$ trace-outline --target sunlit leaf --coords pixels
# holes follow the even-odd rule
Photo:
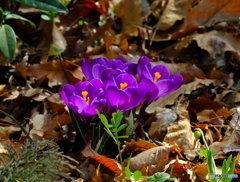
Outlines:
[[[99,156],[88,156],[93,159],[94,159],[103,165],[117,174],[122,174],[122,170],[119,166],[119,164],[112,159],[106,157],[101,155],[97,155]]]

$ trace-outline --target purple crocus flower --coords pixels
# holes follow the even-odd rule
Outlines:
[[[169,70],[166,66],[162,65],[157,65],[152,68],[150,62],[150,61],[147,57],[143,56],[139,59],[138,63],[138,67],[137,69],[141,84],[142,83],[148,84],[148,85],[150,89],[150,94],[148,100],[147,98],[148,103],[152,102],[163,96],[172,92],[179,88],[182,84],[184,80],[182,76],[178,74],[176,74],[170,75],[170,71]]]
[[[94,79],[90,81],[79,82],[74,86],[68,84],[63,86],[62,91],[61,89],[60,95],[63,100],[69,108],[79,115],[84,121],[88,117],[92,117],[96,115],[96,110],[98,110],[101,112],[104,108],[106,104],[105,93],[103,87],[102,81],[98,79]]]
[[[113,76],[107,76],[103,78],[103,82],[106,89],[106,96],[108,105],[108,109],[109,113],[113,113],[117,110],[119,110],[123,112],[135,107],[139,105],[145,101],[148,95],[149,90],[147,85],[143,83],[138,84],[135,77],[132,75],[125,73],[123,73],[114,78]]]
[[[127,62],[125,59],[121,58],[116,59],[108,61],[108,59],[104,58],[96,58],[91,61],[91,64],[85,59],[82,60],[81,67],[83,72],[87,79],[91,80],[95,78],[100,79],[102,78],[102,75],[109,75],[116,76],[122,73],[128,73],[134,75],[137,73],[137,64],[135,63]]]

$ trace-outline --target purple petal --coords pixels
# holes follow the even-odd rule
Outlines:
[[[116,77],[116,83],[119,88],[120,83],[127,83],[128,85],[128,87],[135,87],[137,86],[137,82],[135,77],[132,75],[125,73],[123,73]]]
[[[108,60],[107,58],[99,57],[100,58],[96,58],[92,60],[92,66],[96,65],[94,64],[107,65],[105,64],[109,61]]]
[[[93,104],[89,105],[86,106],[81,114],[82,115],[86,117],[88,117],[96,115],[96,110],[99,110],[100,112],[102,111],[98,109],[96,105],[91,105]]]
[[[83,59],[81,63],[81,67],[82,71],[86,78],[90,80],[93,79],[92,70],[92,69],[89,63],[86,59]]]
[[[151,81],[145,81],[147,82],[143,82],[143,83],[148,85],[149,91],[148,95],[147,93],[148,97],[147,99],[148,103],[149,103],[157,99],[159,91],[159,89],[156,84]]]
[[[101,80],[103,80],[110,76],[116,77],[117,75],[121,74],[121,71],[113,69],[107,69],[103,71],[101,75]]]
[[[125,69],[124,69],[128,74],[135,75],[137,74],[137,66],[139,66],[135,63],[132,63],[128,62],[130,63],[125,63],[124,65]]]
[[[136,98],[138,94],[138,92],[137,88],[130,87],[126,87],[128,88],[124,89],[124,91],[129,97],[129,103],[133,103],[131,102],[135,101]]]
[[[141,82],[144,78],[145,79],[151,81],[153,81],[153,77],[151,73],[147,67],[145,67],[147,66],[143,67],[140,69],[138,69],[138,74],[140,77]]]
[[[102,79],[105,90],[109,87],[107,86],[114,85],[112,86],[117,86],[115,80],[116,79],[112,76],[107,75],[103,75],[103,78]]]
[[[149,58],[145,56],[144,56],[140,57],[140,58],[138,62],[138,67],[141,67],[139,68],[143,67],[147,67],[148,70],[152,69],[151,68],[151,64]]]
[[[159,79],[168,79],[170,75],[170,71],[169,70],[166,66],[162,65],[158,65],[154,66],[151,70],[151,74],[154,79],[154,74],[155,72],[159,72],[161,76]]]
[[[108,66],[104,65],[97,64],[93,66],[92,69],[93,78],[101,79],[101,74],[102,76],[103,71],[107,69],[107,67]]]
[[[124,91],[118,89],[117,87],[113,86],[109,86],[107,89],[106,95],[108,102],[110,106],[115,108],[116,109],[122,110],[123,109],[128,105],[129,97]]]
[[[89,85],[89,81],[86,81],[82,82],[78,82],[75,86],[75,90],[74,92],[76,95],[80,95],[82,91],[85,91],[87,86]]]
[[[112,60],[107,62],[107,66],[108,68],[117,69],[123,70],[124,68],[123,62],[119,60]]]
[[[84,108],[88,105],[85,100],[81,97],[76,95],[72,95],[72,105],[70,107],[73,111],[81,115],[82,112]]]
[[[125,63],[123,64],[127,63],[127,60],[121,57],[117,58],[117,60],[119,60],[123,63]]]
[[[94,89],[97,93],[99,89],[103,87],[103,84],[101,80],[97,79],[94,79],[90,81],[90,82],[94,88]]]
[[[169,93],[175,91],[176,90],[183,84],[184,80],[182,76],[183,75],[175,74],[173,75],[171,75],[169,79],[171,80],[171,87],[169,91],[168,90]]]
[[[126,109],[128,110],[133,108],[136,107],[144,102],[149,96],[149,88],[147,84],[139,84],[138,87],[136,97],[135,96],[134,101],[130,102],[130,104],[128,108]]]
[[[74,87],[71,85],[68,84],[63,86],[61,91],[60,94],[61,97],[68,107],[69,103],[70,101],[71,103],[71,97],[74,91]]]
[[[156,99],[157,99],[169,93],[169,91],[171,87],[171,81],[169,80],[161,80],[157,82],[154,84],[158,87],[159,91]]]

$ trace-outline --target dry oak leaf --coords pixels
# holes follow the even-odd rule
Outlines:
[[[190,11],[188,13],[185,18],[184,22],[184,26],[183,29],[184,29],[189,25],[191,24],[197,26],[203,26],[210,25],[217,22],[233,19],[238,19],[240,15],[240,1],[234,0],[204,0],[200,1],[198,5],[197,5]]]
[[[197,114],[197,120],[201,123],[207,122],[213,124],[218,125],[222,125],[224,121],[223,119],[216,114],[217,113],[210,109],[206,109],[198,113]]]
[[[240,126],[239,122],[240,112],[240,108],[239,106],[236,110],[236,113],[232,116],[232,120],[230,122],[230,127],[228,127],[223,139],[219,142],[215,142],[209,146],[210,149],[217,152],[217,153],[221,152],[225,153],[232,152],[240,152],[240,139],[239,141],[240,135]]]
[[[240,56],[240,47],[239,40],[232,36],[232,35],[225,32],[215,31],[206,32],[201,34],[196,34],[189,36],[188,36],[178,43],[176,44],[174,48],[177,50],[180,50],[184,48],[187,48],[192,41],[195,40],[200,48],[207,50],[211,57],[216,58],[216,56],[220,54],[224,54],[226,51],[230,51],[235,52]],[[240,17],[240,12],[239,15]]]
[[[79,68],[78,66],[66,61],[57,61],[55,60],[50,62],[42,64],[37,64],[29,65],[27,68],[27,76],[32,77],[36,77],[34,78],[38,79],[46,77],[49,79],[49,86],[62,85],[69,83],[69,82],[74,85],[82,79],[83,75],[82,76],[81,78],[76,78],[73,74],[72,72]]]
[[[179,96],[179,95],[186,94],[191,94],[191,92],[199,88],[200,88],[205,85],[205,86],[209,86],[210,84],[215,83],[215,80],[205,79],[197,79],[196,77],[195,81],[192,82],[187,84],[182,85],[179,89],[158,99],[158,100],[152,103],[146,108],[146,112],[149,113],[153,113],[159,107],[165,107],[166,105],[170,105],[174,104]]]
[[[49,55],[59,55],[66,49],[67,45],[67,43],[64,37],[57,26],[56,26],[55,22],[50,21],[46,21],[42,19],[39,25],[39,27],[42,31],[41,37],[38,39],[40,40],[38,43],[37,48],[42,50],[43,55],[41,58],[41,62],[46,63],[48,59]],[[56,49],[57,51],[53,50]]]
[[[216,101],[225,103],[231,105],[232,101],[233,97],[234,98],[234,102],[236,103],[240,102],[240,92],[236,92],[232,90],[227,90],[225,91],[224,91],[218,95],[217,95],[215,99]]]
[[[137,1],[121,0],[115,0],[111,1],[113,2],[115,13],[117,17],[120,17],[123,23],[122,25],[122,29],[121,33],[124,34],[128,34],[131,36],[138,36],[138,28],[132,25],[132,24],[141,25],[142,20],[141,13],[142,10],[141,5],[141,1]]]
[[[180,178],[185,176],[183,175],[186,175],[192,167],[191,164],[186,162],[187,161],[179,160],[173,160],[175,161],[171,161],[167,166],[167,168],[165,172],[169,173],[173,177]]]
[[[207,78],[205,74],[202,70],[203,69],[198,68],[196,65],[187,63],[180,63],[176,64],[172,63],[166,63],[162,61],[160,61],[152,63],[154,66],[159,64],[167,66],[171,73],[172,74],[182,74],[182,76],[187,75],[201,79],[203,79]]]
[[[206,99],[193,99],[189,101],[189,105],[188,108],[192,108],[198,113],[202,111],[207,109],[212,110],[216,112],[221,109],[229,107],[228,106],[228,105],[222,102],[214,101]]]
[[[33,127],[30,131],[30,137],[39,139],[42,138],[54,138],[58,136],[58,132],[56,131],[54,131],[64,125],[66,125],[72,122],[71,118],[69,114],[63,114],[55,116],[54,116],[51,114],[35,114],[30,120],[30,125],[31,123]]]
[[[123,156],[124,155],[128,156],[132,154],[137,154],[147,150],[158,146],[158,145],[155,144],[147,141],[145,140],[140,140],[136,142],[137,141],[132,140],[131,142],[125,142],[125,145],[123,145],[123,148],[121,152]]]
[[[199,143],[198,139],[197,142],[192,131],[191,125],[187,109],[186,108],[188,103],[183,103],[186,101],[182,100],[177,106],[176,111],[179,117],[177,121],[171,124],[168,128],[168,132],[163,141],[167,143],[176,143],[183,152],[186,157],[190,160],[192,160],[199,155],[198,151],[200,147],[200,143]]]
[[[174,146],[168,145],[164,145],[166,146],[161,146],[152,148],[145,151],[131,158],[130,167],[131,171],[134,171],[139,170],[144,167],[146,167],[150,165],[159,164],[159,163],[166,164],[168,161],[169,153],[172,151],[173,147]]]
[[[159,20],[158,21],[156,25],[156,28],[160,30],[166,30],[170,28],[174,25],[176,21],[181,20],[183,19],[191,7],[193,0],[177,0],[179,1],[174,0],[165,1],[168,3],[165,5],[164,6],[165,8],[161,14],[162,15],[157,15],[158,17],[155,17]],[[153,1],[158,3],[157,7],[156,4],[157,3],[152,3],[151,7],[152,6],[153,7],[153,5],[156,6],[154,10],[152,11],[156,11],[156,7],[157,9],[160,3],[162,4],[162,1]],[[152,13],[154,14],[154,12]],[[156,16],[156,13],[155,15]]]

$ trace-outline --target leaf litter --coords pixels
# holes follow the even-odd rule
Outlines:
[[[6,62],[5,58],[1,54],[1,83],[0,87],[1,109],[16,119],[27,129],[29,136],[36,140],[48,139],[55,142],[66,155],[71,157],[78,161],[75,165],[82,173],[71,171],[71,176],[77,181],[122,181],[125,177],[122,172],[130,160],[130,168],[132,172],[139,170],[145,176],[151,176],[158,172],[170,173],[179,180],[197,181],[208,180],[206,164],[198,151],[204,147],[201,140],[194,138],[194,128],[202,127],[211,150],[216,151],[214,158],[220,165],[224,158],[232,154],[239,157],[240,145],[238,141],[239,135],[239,104],[240,98],[238,85],[239,77],[239,17],[240,7],[237,1],[198,0],[192,1],[152,1],[100,0],[96,1],[86,0],[82,1],[70,1],[68,7],[69,13],[58,16],[60,23],[51,23],[41,19],[32,9],[21,6],[19,11],[28,10],[27,18],[32,18],[38,27],[38,31],[31,29],[28,38],[22,31],[26,26],[17,22],[12,21],[19,42],[14,60],[11,64]],[[162,64],[167,66],[173,74],[181,74],[184,78],[184,84],[176,91],[167,95],[148,105],[143,119],[134,136],[123,141],[121,147],[121,153],[124,159],[124,165],[120,168],[118,153],[114,150],[107,155],[100,155],[93,149],[89,151],[74,151],[76,145],[75,140],[76,134],[69,111],[59,96],[59,92],[64,84],[74,84],[85,79],[80,67],[81,59],[86,58],[90,60],[97,57],[104,57],[111,59],[122,57],[132,62],[137,62],[138,58],[146,54],[151,60],[152,65]],[[7,151],[6,144],[11,144],[16,150],[24,143],[26,137],[12,120],[1,114],[0,125],[0,151],[2,156]],[[240,169],[238,157],[234,174],[239,174]],[[5,7],[11,9],[11,3],[6,2]],[[4,67],[10,67],[9,71]]]

